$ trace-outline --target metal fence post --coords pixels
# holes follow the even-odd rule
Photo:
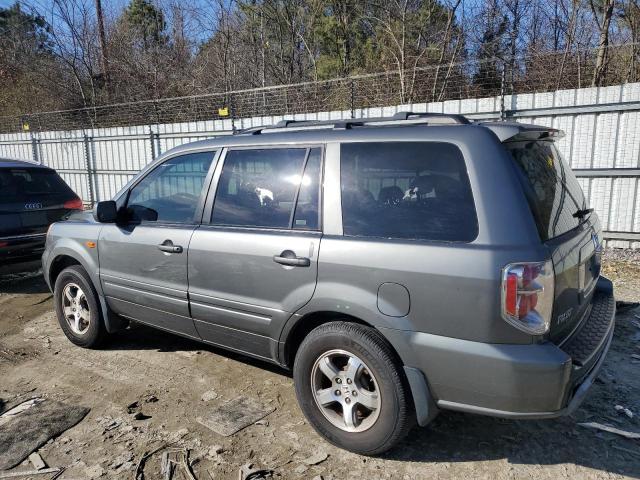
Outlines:
[[[505,100],[505,94],[506,72],[506,62],[504,59],[502,62],[501,84],[500,89],[500,121],[506,121]]]
[[[155,137],[153,130],[150,127],[149,138],[151,153],[151,161],[154,161],[156,158]]]
[[[236,112],[234,100],[234,95],[230,94],[229,98],[230,110],[231,121],[232,133],[234,134],[236,133],[236,129],[235,120]]]
[[[162,151],[160,139],[160,133],[156,133],[158,132],[154,133],[155,145],[156,153],[158,156],[162,154]]]
[[[93,138],[85,134],[83,139],[84,143],[84,147],[86,167],[88,179],[89,196],[89,200],[92,207],[95,203],[94,184],[93,171],[92,152],[91,145]]]
[[[42,161],[39,154],[39,139],[36,138],[32,132],[31,136],[31,140],[32,150],[33,161],[40,164],[43,162]]]
[[[355,86],[353,78],[350,81],[350,100],[351,118],[354,119],[355,117]]]

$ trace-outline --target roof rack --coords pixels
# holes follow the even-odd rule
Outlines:
[[[457,124],[468,124],[472,123],[464,115],[454,114],[414,112],[403,111],[397,113],[390,117],[380,117],[353,119],[323,120],[321,121],[284,119],[273,125],[267,126],[253,127],[242,130],[237,134],[254,135],[260,134],[267,131],[272,132],[289,129],[294,130],[331,128],[337,130],[350,129],[354,127],[371,126],[397,126],[403,124],[430,124],[434,125]]]

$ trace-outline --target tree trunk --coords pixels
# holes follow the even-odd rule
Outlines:
[[[609,30],[613,12],[614,2],[616,0],[602,0],[602,20],[600,23],[600,32],[598,50],[592,83],[592,87],[599,86],[602,84],[606,70],[607,56],[607,52],[609,41]]]
[[[101,0],[95,0],[95,5],[99,38],[101,67],[104,80],[105,90],[107,95],[107,99],[109,99],[110,86],[109,79],[108,56],[103,14]]]

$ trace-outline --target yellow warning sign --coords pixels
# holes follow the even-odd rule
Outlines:
[[[229,116],[229,111],[228,107],[218,108],[218,115],[224,117]]]
[[[22,125],[22,130],[24,131],[28,131],[30,130],[30,126],[28,122],[23,122]]]

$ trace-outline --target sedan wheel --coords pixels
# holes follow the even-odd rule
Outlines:
[[[400,360],[382,335],[374,329],[367,326],[337,320],[317,326],[304,339],[297,350],[294,365],[294,377],[297,397],[302,410],[311,425],[326,439],[333,444],[359,454],[376,455],[388,450],[398,443],[413,425],[414,419],[409,387]]]
[[[77,335],[84,335],[88,331],[91,320],[91,314],[89,305],[85,294],[80,286],[74,283],[68,283],[65,287],[62,293],[62,301],[64,316],[71,330]]]
[[[366,430],[374,424],[379,416],[381,400],[377,381],[368,366],[357,356],[344,350],[337,349],[326,352],[317,359],[312,370],[312,389],[317,406],[325,417],[336,427],[347,432],[361,432]]]
[[[79,265],[73,265],[66,268],[57,276],[54,286],[54,296],[56,313],[60,325],[67,338],[76,345],[88,348],[95,348],[106,338],[107,334],[101,310],[99,304],[99,297],[85,269]]]

